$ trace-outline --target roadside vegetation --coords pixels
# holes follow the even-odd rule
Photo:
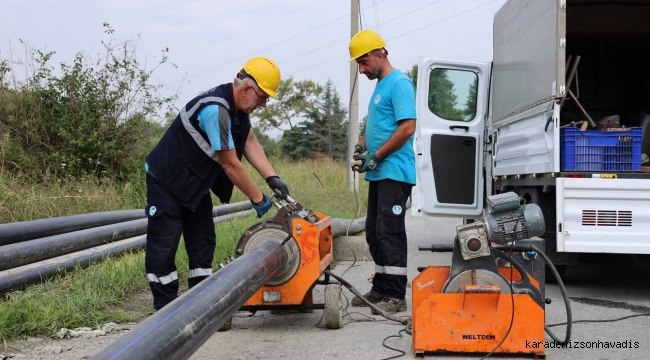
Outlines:
[[[174,66],[168,57],[169,49],[164,49],[149,68],[138,57],[139,36],[116,40],[110,24],[104,24],[105,38],[98,54],[78,54],[71,63],[62,63],[55,68],[50,64],[54,53],[31,49],[26,44],[20,56],[0,52],[0,223],[6,223],[94,212],[144,208],[147,203],[143,159],[164,132],[178,110],[172,108],[177,95],[161,95],[165,89],[151,82],[152,74],[162,66]],[[292,196],[306,207],[333,217],[350,219],[365,216],[367,184],[360,180],[360,190],[357,194],[347,189],[347,113],[333,84],[329,82],[323,85],[283,78],[277,98],[254,116],[256,134],[279,175],[289,184]],[[107,322],[137,321],[153,311],[145,273],[143,251],[134,251],[18,291],[0,295],[0,340],[6,342],[13,339],[37,335],[51,336],[62,328],[95,327]],[[217,241],[214,268],[235,254],[235,247],[244,230],[261,220],[249,215],[216,225]],[[182,292],[187,290],[187,258],[182,242],[176,260]],[[286,129],[283,138],[279,143],[263,133],[270,129]],[[270,193],[264,180],[246,163],[257,185]],[[247,201],[242,193],[235,189],[232,202]],[[275,216],[272,209],[263,219]]]

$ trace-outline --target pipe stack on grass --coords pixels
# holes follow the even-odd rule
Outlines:
[[[0,271],[0,289],[0,293],[15,289],[21,289],[31,284],[41,282],[57,274],[73,270],[77,266],[86,267],[93,263],[104,261],[106,257],[144,247],[146,243],[146,234],[147,219],[118,222],[129,216],[131,211],[112,212],[116,217],[111,218],[107,213],[102,213],[101,220],[93,224],[98,224],[112,221],[116,223],[34,239],[20,241],[0,247]],[[67,227],[58,219],[52,222],[38,220],[20,223],[8,224],[1,229],[24,229],[20,231],[14,231],[12,237],[0,233],[0,239],[17,239],[16,234],[21,233],[24,239],[28,227],[23,223],[28,223],[32,226],[42,225],[29,231],[30,234],[45,233],[53,229],[74,228],[92,224],[81,215],[72,216],[73,224]],[[252,214],[252,204],[248,201],[238,203],[213,207],[213,214],[215,223],[237,216],[244,216]],[[87,214],[89,219],[98,219],[94,214]],[[140,213],[144,217],[144,210],[133,210]]]

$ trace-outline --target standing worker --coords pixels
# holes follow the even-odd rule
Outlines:
[[[174,259],[182,233],[189,260],[189,275],[188,284],[191,288],[212,274],[212,264],[216,241],[212,212],[210,188],[222,203],[229,203],[234,184],[250,199],[259,218],[273,206],[269,198],[253,182],[241,161],[243,155],[266,181],[271,189],[279,191],[284,199],[290,193],[287,184],[278,177],[251,129],[250,114],[258,108],[265,106],[270,96],[276,98],[276,90],[280,82],[280,72],[276,63],[268,58],[258,57],[249,60],[238,73],[233,83],[222,84],[190,100],[178,115],[157,145],[146,158],[147,211],[148,221],[145,266],[153,298],[153,305],[157,311],[178,297],[179,282]]]
[[[375,272],[372,289],[363,296],[382,310],[391,313],[402,312],[407,310],[405,298],[407,279],[407,240],[405,228],[406,203],[416,179],[413,137],[416,128],[415,89],[413,82],[402,72],[393,68],[388,59],[388,52],[385,48],[386,44],[379,34],[371,30],[365,30],[356,34],[351,40],[349,46],[351,61],[355,60],[359,67],[359,73],[366,75],[369,80],[378,80],[369,105],[366,132],[354,149],[354,160],[360,160],[361,164],[356,170],[365,174],[365,180],[369,182],[367,216],[365,225],[366,237],[370,252],[375,263]],[[366,306],[361,298],[355,297],[352,301],[352,306]],[[372,309],[373,313],[379,313]]]

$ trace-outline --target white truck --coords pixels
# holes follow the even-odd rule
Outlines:
[[[508,0],[495,15],[493,27],[493,63],[420,58],[417,79],[417,128],[414,145],[416,151],[417,183],[412,195],[412,214],[419,215],[477,218],[483,213],[485,196],[513,190],[526,201],[538,204],[544,212],[546,224],[546,250],[560,271],[577,262],[579,254],[600,253],[650,254],[650,174],[640,171],[649,151],[650,108],[650,0]],[[624,128],[612,133],[589,126],[587,131],[580,131],[581,120],[589,120],[591,125]]]

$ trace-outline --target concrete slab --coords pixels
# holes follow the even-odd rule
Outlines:
[[[372,261],[372,258],[370,254],[364,234],[359,236],[339,236],[335,237],[333,246],[334,250],[334,261],[354,261],[355,259],[358,261]]]

